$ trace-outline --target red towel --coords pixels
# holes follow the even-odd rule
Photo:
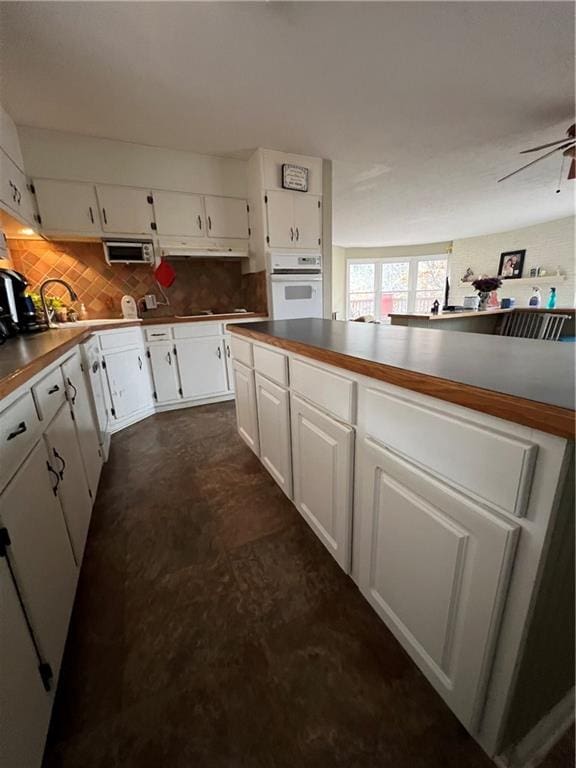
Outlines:
[[[176,274],[173,268],[167,261],[163,259],[155,270],[154,275],[156,280],[162,287],[167,288],[171,286],[175,280]]]

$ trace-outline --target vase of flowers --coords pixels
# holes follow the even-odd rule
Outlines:
[[[477,290],[479,296],[480,302],[478,309],[481,311],[485,311],[488,307],[488,301],[491,293],[501,287],[503,281],[498,277],[481,277],[472,282],[473,287]]]

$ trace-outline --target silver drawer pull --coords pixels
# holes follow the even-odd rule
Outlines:
[[[25,422],[23,420],[14,431],[8,435],[7,440],[7,441],[11,441],[11,440],[27,431],[27,427]]]

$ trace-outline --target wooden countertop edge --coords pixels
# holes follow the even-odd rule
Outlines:
[[[39,355],[25,366],[17,369],[7,376],[0,380],[0,399],[5,397],[10,394],[63,355],[86,339],[92,334],[93,329],[87,327],[78,330],[78,334],[72,338],[68,338],[57,346],[46,352]]]
[[[268,334],[239,326],[234,326],[233,332],[309,358],[394,385],[456,404],[551,434],[570,439],[575,438],[575,411],[568,409],[470,385],[363,359],[302,343],[278,338]]]

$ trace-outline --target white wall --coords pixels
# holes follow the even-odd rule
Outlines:
[[[216,157],[188,152],[96,138],[70,133],[26,127],[20,127],[18,131],[27,175],[33,178],[40,177],[173,190],[185,192],[240,197],[247,197],[247,162],[243,160]]]
[[[475,290],[470,286],[460,284],[460,279],[470,266],[476,275],[492,276],[497,274],[501,252],[526,248],[523,277],[529,277],[530,269],[537,266],[544,267],[549,274],[554,274],[558,266],[567,277],[566,281],[555,284],[557,291],[557,307],[571,307],[575,306],[575,238],[574,234],[575,218],[570,217],[516,230],[454,241],[452,255],[449,260],[451,290],[450,295],[451,303],[460,304],[464,295],[473,295]],[[532,291],[532,283],[518,284],[513,280],[506,280],[497,294],[501,297],[515,297],[519,306],[527,305]],[[549,294],[549,285],[540,285],[543,303]]]
[[[346,249],[340,246],[332,246],[332,312],[335,312],[337,319],[342,320],[346,319],[346,299],[345,295],[346,287]]]

